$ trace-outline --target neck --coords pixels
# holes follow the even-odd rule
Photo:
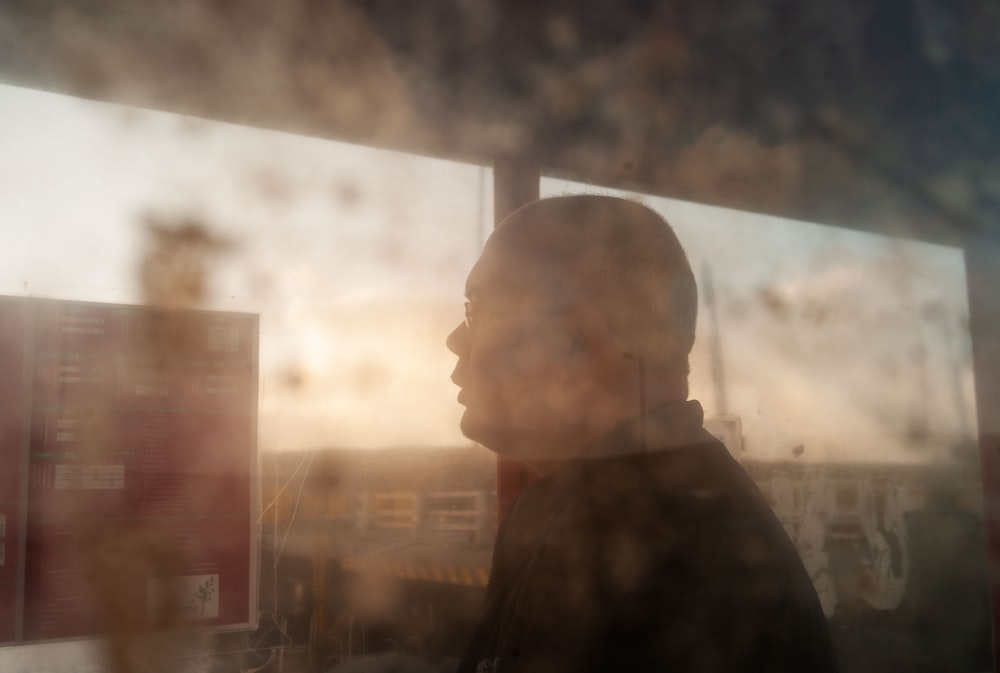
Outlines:
[[[543,477],[554,472],[567,462],[566,460],[560,460],[553,459],[549,460],[536,460],[525,464],[535,472],[537,477]]]

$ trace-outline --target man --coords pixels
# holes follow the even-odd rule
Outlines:
[[[694,340],[697,300],[695,282],[684,252],[666,221],[638,203],[606,197],[576,196],[536,201],[515,212],[496,229],[467,280],[466,320],[448,336],[448,346],[459,358],[451,379],[461,388],[462,432],[494,451],[532,465],[542,477],[519,496],[498,535],[485,612],[459,668],[459,673],[628,671],[741,672],[799,671],[817,673],[836,670],[835,661],[820,604],[791,542],[755,486],[722,445],[704,430],[701,405],[687,399],[688,356]]]

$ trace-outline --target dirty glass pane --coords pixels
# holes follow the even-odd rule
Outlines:
[[[697,337],[691,357],[690,392],[704,406],[707,428],[720,438],[761,489],[799,551],[829,620],[843,671],[883,671],[888,662],[906,662],[923,671],[949,661],[957,670],[974,670],[976,661],[989,661],[990,616],[965,266],[959,249],[543,177],[541,196],[597,193],[635,199],[661,214],[672,225],[686,251],[700,289]]]
[[[62,606],[19,609],[33,600],[30,589],[18,594],[17,581],[33,558],[18,541],[35,520],[4,493],[0,529],[0,601],[19,640],[57,641],[98,634],[103,640],[0,647],[0,670],[11,671],[140,670],[154,659],[168,670],[298,670],[332,664],[350,655],[396,651],[434,660],[458,653],[481,601],[495,526],[495,465],[489,453],[463,439],[445,337],[462,316],[462,286],[492,219],[491,170],[478,166],[4,86],[0,88],[0,247],[4,252],[0,292],[18,306],[57,306],[63,331],[118,339],[99,312],[111,304],[155,308],[163,315],[251,316],[255,329],[245,335],[209,327],[209,344],[214,351],[234,351],[256,338],[255,459],[251,487],[255,543],[244,593],[256,594],[248,625],[220,633],[192,631],[154,641],[142,622],[153,604],[177,591],[193,591],[194,624],[224,625],[218,605],[234,582],[222,570],[204,570],[198,586],[155,581],[158,546],[174,539],[125,508],[110,514],[68,504],[56,514],[119,546],[101,547],[118,561],[88,565],[91,578],[52,600]],[[47,455],[64,495],[92,488],[148,489],[159,469],[147,460],[140,476],[127,460],[101,472],[77,454]],[[139,453],[154,434],[167,454],[181,448],[166,440],[179,416],[151,425],[152,411],[131,440],[111,421],[90,439],[97,452],[107,442]],[[112,343],[97,361],[62,345],[59,375],[66,386],[92,375],[122,387],[120,370],[97,371],[120,356]],[[40,413],[16,396],[5,398],[5,460],[35,446],[21,444],[23,415]],[[137,596],[126,579],[106,593],[122,601],[97,608],[88,587],[132,575],[140,576],[151,593]],[[178,346],[162,331],[138,355],[152,370]],[[69,442],[80,421],[66,416],[64,402],[53,403],[52,432]],[[30,620],[54,624],[71,612],[79,620],[100,613],[79,632],[46,630]],[[168,398],[173,384],[163,378],[129,387],[130,394]],[[10,350],[23,336],[6,323],[4,367],[31,370]],[[212,371],[200,376],[206,394],[226,394],[232,381]],[[202,445],[191,479],[212,473],[211,446]],[[73,398],[98,416],[111,395]],[[0,481],[18,487],[22,474],[12,468]],[[120,529],[114,521],[137,518],[139,523]],[[226,532],[201,537],[207,545]],[[66,575],[82,572],[69,563]]]
[[[542,195],[626,186],[677,226],[700,286],[700,331],[692,354],[691,396],[701,400],[708,423],[743,468],[701,431],[701,409],[679,401],[682,359],[654,363],[661,390],[647,395],[648,352],[597,349],[617,365],[606,378],[584,357],[572,387],[558,367],[560,336],[574,357],[615,311],[647,316],[619,293],[600,317],[492,333],[496,355],[524,355],[512,347],[523,337],[539,366],[538,386],[509,396],[534,420],[561,430],[535,445],[518,442],[533,463],[543,450],[593,445],[562,431],[603,422],[601,395],[618,381],[614,418],[648,466],[646,408],[683,408],[721,476],[735,489],[679,480],[686,501],[645,517],[643,481],[575,461],[579,475],[597,471],[597,489],[565,472],[568,488],[547,490],[569,519],[600,501],[614,503],[592,526],[533,516],[530,494],[509,518],[497,564],[500,589],[460,673],[824,668],[789,663],[813,645],[832,669],[830,632],[844,673],[979,671],[998,668],[989,646],[988,537],[994,614],[1000,614],[1000,6],[995,0],[516,2],[121,0],[79,3],[0,1],[0,81],[145,109],[119,107],[0,86],[0,671],[451,671],[478,618],[497,519],[536,474],[463,440],[445,338],[462,315],[461,288],[496,211],[499,215],[537,197],[539,174],[576,178],[597,187],[543,179]],[[544,388],[597,392],[564,405],[563,418],[539,402]],[[678,509],[725,511],[694,526],[675,525]],[[777,594],[796,594],[794,618],[772,618]],[[653,497],[686,468],[657,469]],[[760,572],[762,556],[781,557],[780,571]],[[626,238],[605,233],[598,259]]]

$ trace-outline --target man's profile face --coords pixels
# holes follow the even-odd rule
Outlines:
[[[467,282],[468,321],[457,326],[447,339],[448,348],[459,357],[451,379],[460,387],[459,400],[466,408],[461,423],[463,434],[495,451],[524,458],[537,456],[516,455],[522,450],[537,454],[538,446],[555,439],[573,422],[573,382],[576,376],[572,322],[567,307],[546,291],[536,263],[526,262],[510,251],[504,236],[495,234],[488,242],[479,261],[470,272]]]

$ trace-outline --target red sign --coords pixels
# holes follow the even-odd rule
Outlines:
[[[255,503],[252,485],[256,470],[257,316],[245,314],[184,311],[20,298],[0,298],[0,445],[0,640],[4,643],[95,636],[125,621],[138,627],[189,621],[216,627],[250,626],[256,619]]]

